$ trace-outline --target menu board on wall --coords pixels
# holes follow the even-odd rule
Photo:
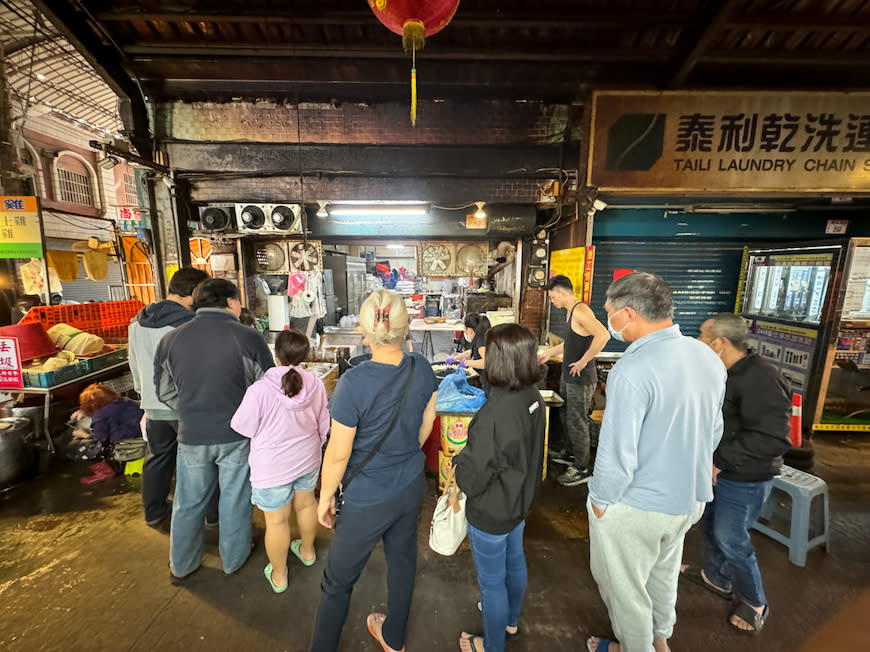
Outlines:
[[[574,291],[576,295],[582,296],[586,256],[586,250],[584,246],[574,248],[550,251],[550,276],[563,275],[569,278],[573,286]]]
[[[676,192],[793,191],[797,193],[868,190],[870,186],[870,93],[705,91],[686,92],[602,91],[593,95],[592,132],[587,183],[603,190],[629,192]]]

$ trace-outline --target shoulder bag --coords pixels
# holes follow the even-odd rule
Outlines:
[[[443,493],[437,501],[430,527],[429,545],[432,550],[441,555],[450,556],[454,554],[466,536],[467,532],[466,508],[466,497],[456,484],[455,479],[455,467],[451,465]]]
[[[409,375],[396,411],[389,426],[361,463],[352,471],[345,482],[339,485],[335,494],[335,515],[338,516],[341,510],[343,499],[343,494],[346,490],[348,486],[359,474],[378,452],[386,440],[393,430],[403,410],[413,379],[416,360],[412,355]]]

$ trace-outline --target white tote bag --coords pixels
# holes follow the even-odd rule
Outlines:
[[[466,497],[456,486],[452,466],[444,492],[439,498],[436,505],[430,527],[429,545],[432,550],[441,555],[450,556],[454,554],[465,538],[467,533],[467,524],[465,511]],[[455,495],[457,499],[453,505],[449,505],[450,499]]]

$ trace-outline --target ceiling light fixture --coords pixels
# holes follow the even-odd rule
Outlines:
[[[393,206],[373,207],[369,206],[363,207],[353,207],[349,206],[337,207],[331,209],[330,214],[334,216],[420,216],[428,214],[429,210],[425,204],[420,206]]]
[[[46,82],[47,78],[44,74],[40,73],[36,73],[35,76],[37,80],[41,82]]]
[[[474,202],[477,208],[473,216],[478,219],[483,219],[487,217],[487,214],[484,209],[486,202],[480,201],[476,201],[478,202]]]
[[[326,208],[328,202],[326,201],[318,200],[319,209],[316,213],[316,217],[323,219],[329,217],[329,213]]]
[[[120,159],[116,157],[109,155],[99,161],[99,165],[102,169],[109,170],[113,168],[120,163]]]

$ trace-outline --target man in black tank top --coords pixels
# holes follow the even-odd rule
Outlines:
[[[597,381],[595,358],[610,338],[607,328],[597,320],[590,308],[579,300],[574,293],[572,282],[565,275],[557,275],[550,279],[547,287],[550,300],[553,306],[567,310],[568,332],[563,343],[546,351],[541,357],[542,363],[556,355],[563,354],[563,379],[566,389],[566,427],[569,450],[574,462],[557,479],[563,486],[576,486],[587,482],[592,474],[589,468],[590,452],[590,425],[589,412]]]

